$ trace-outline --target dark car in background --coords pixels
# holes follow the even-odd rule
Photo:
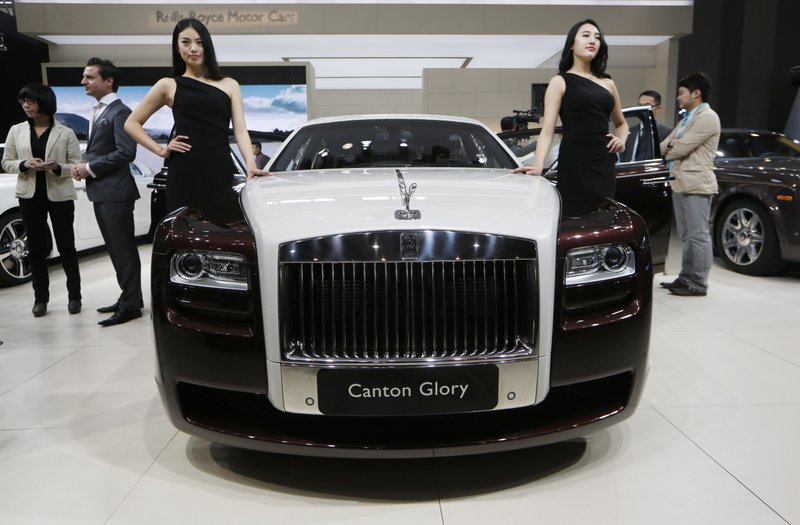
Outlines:
[[[754,275],[772,274],[783,268],[786,262],[800,262],[800,142],[778,133],[757,130],[723,129],[715,162],[719,192],[712,204],[711,219],[715,251],[725,265],[739,273]],[[664,137],[659,137],[649,106],[625,108],[624,113],[631,129],[642,126],[645,153],[639,158],[631,159],[629,150],[620,155],[617,165],[617,199],[640,213],[647,221],[653,246],[654,262],[663,262],[659,254],[666,254],[671,221],[671,190],[668,183],[668,168],[661,155],[659,143]],[[502,138],[535,141],[538,129],[500,133]],[[557,180],[557,159],[545,175],[552,180]],[[525,163],[532,163],[532,158],[525,158]]]
[[[757,130],[723,129],[715,163],[715,170],[719,186],[719,193],[714,203],[713,214],[715,248],[724,263],[735,271],[756,275],[773,273],[781,269],[785,261],[800,262],[800,151],[800,142],[778,133]]]

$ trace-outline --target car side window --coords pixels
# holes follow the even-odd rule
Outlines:
[[[750,157],[797,157],[798,153],[797,149],[793,149],[790,145],[789,139],[785,137],[755,133],[751,133],[748,140],[750,148]]]
[[[641,112],[633,112],[624,114],[629,127],[629,134],[625,146],[625,151],[620,154],[617,161],[623,163],[644,161],[656,158],[656,148],[649,119],[645,118],[646,114]]]
[[[738,134],[727,134],[723,133],[720,138],[717,153],[717,157],[728,158],[746,158],[750,156],[749,149],[746,138]]]

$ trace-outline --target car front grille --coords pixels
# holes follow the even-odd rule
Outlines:
[[[457,254],[450,260],[416,260],[284,261],[280,262],[282,356],[285,361],[313,363],[367,363],[372,362],[407,363],[470,360],[499,360],[534,356],[536,305],[536,257],[490,258],[484,252],[480,258],[464,260]],[[527,245],[522,251],[504,249],[500,255],[536,253],[534,243],[512,239],[515,248]],[[473,234],[460,234],[455,238],[474,242]],[[427,243],[436,241],[436,232],[428,232]],[[462,253],[451,245],[448,250]],[[387,231],[380,242],[386,242]]]

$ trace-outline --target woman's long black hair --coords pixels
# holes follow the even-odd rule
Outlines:
[[[218,64],[210,33],[204,24],[195,18],[187,18],[181,20],[177,23],[173,32],[172,45],[172,53],[173,77],[182,76],[186,70],[186,65],[180,54],[178,47],[178,37],[181,32],[190,27],[196,30],[200,37],[203,48],[203,62],[206,72],[207,77],[213,80],[221,80],[223,76]]]
[[[600,44],[597,55],[590,64],[590,69],[593,75],[599,78],[611,78],[605,71],[608,58],[608,46],[605,40],[603,32],[597,23],[591,19],[587,19],[575,23],[568,32],[559,64],[559,73],[567,72],[573,65],[573,47],[576,36],[580,27],[585,24],[591,24],[596,28],[600,34]]]

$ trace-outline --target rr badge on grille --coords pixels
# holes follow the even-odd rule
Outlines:
[[[400,238],[401,258],[404,260],[416,260],[419,256],[419,246],[417,236],[417,234],[413,232],[408,232],[406,233],[402,233]]]

